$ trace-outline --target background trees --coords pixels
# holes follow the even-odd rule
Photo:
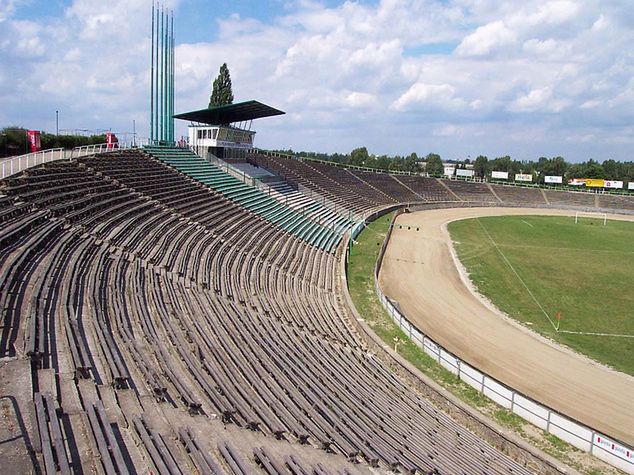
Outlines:
[[[433,176],[442,176],[444,171],[444,167],[440,155],[435,153],[429,153],[425,158],[426,164],[425,168],[425,172]]]
[[[475,160],[474,165],[474,171],[477,178],[483,178],[487,176],[490,172],[489,161],[487,157],[480,154]]]
[[[492,171],[507,171],[511,179],[515,173],[533,174],[535,183],[544,183],[544,176],[563,176],[567,179],[576,178],[601,178],[626,181],[634,181],[634,162],[620,162],[610,159],[600,163],[592,159],[579,163],[570,163],[560,156],[550,158],[546,157],[541,157],[535,161],[522,161],[514,160],[508,155],[497,157],[492,159],[480,154],[473,162],[473,167],[476,177],[481,178],[489,177]],[[384,170],[406,171],[414,173],[426,172],[434,176],[441,176],[444,171],[444,163],[455,164],[457,168],[463,168],[472,161],[468,160],[444,160],[438,153],[428,153],[423,159],[415,152],[404,157],[399,155],[393,156],[383,155],[377,156],[370,153],[366,147],[359,147],[346,154],[336,153],[294,152],[290,150],[278,150],[279,152],[304,157],[335,162],[344,165],[353,165]]]

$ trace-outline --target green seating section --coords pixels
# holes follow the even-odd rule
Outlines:
[[[279,201],[262,192],[255,187],[246,184],[225,172],[217,166],[203,159],[188,149],[169,147],[148,146],[144,148],[149,154],[185,174],[211,188],[265,219],[315,246],[328,252],[333,252],[341,239],[341,231],[325,227],[286,206]]]

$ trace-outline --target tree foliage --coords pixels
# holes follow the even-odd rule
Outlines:
[[[442,176],[444,172],[444,168],[442,160],[440,155],[436,153],[429,153],[425,158],[426,163],[425,170],[429,175],[436,176]]]
[[[232,86],[231,79],[228,67],[226,63],[223,63],[216,78],[213,82],[212,92],[210,97],[209,108],[233,103],[234,98],[232,90]]]
[[[610,159],[600,163],[592,159],[579,163],[570,163],[560,156],[549,158],[540,156],[537,160],[525,161],[514,160],[508,155],[502,156],[491,159],[483,155],[479,155],[473,162],[473,168],[478,179],[490,177],[492,171],[507,171],[512,181],[514,174],[520,173],[533,174],[535,183],[544,183],[544,176],[564,176],[566,180],[573,178],[601,178],[626,181],[634,181],[634,162],[621,162]],[[305,157],[334,162],[344,165],[353,165],[383,170],[406,171],[417,173],[424,171],[434,176],[441,176],[444,171],[443,161],[440,155],[436,153],[429,153],[422,160],[415,152],[405,157],[399,155],[393,156],[384,155],[376,156],[370,153],[365,146],[354,149],[350,154],[303,152],[296,153],[291,150],[280,150],[280,152]],[[457,168],[463,168],[470,162],[466,160],[447,160],[447,162],[455,164]],[[422,162],[426,162],[423,169]]]
[[[475,174],[478,178],[482,178],[486,177],[489,172],[489,161],[487,156],[480,155],[475,159],[474,166],[474,170]]]

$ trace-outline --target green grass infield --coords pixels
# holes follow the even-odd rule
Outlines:
[[[448,228],[459,258],[477,290],[509,316],[541,334],[620,371],[634,375],[634,222],[608,220],[604,227],[602,218],[580,217],[578,224],[573,217],[527,216],[485,217],[455,221],[449,224]]]

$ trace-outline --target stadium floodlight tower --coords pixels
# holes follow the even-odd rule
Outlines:
[[[175,46],[173,13],[161,6],[153,1],[151,19],[151,66],[150,89],[150,127],[149,140],[151,145],[174,145],[174,124],[173,117],[175,101],[174,87],[175,83]]]
[[[254,148],[254,137],[256,132],[252,128],[253,120],[261,118],[286,114],[284,112],[254,100],[244,102],[213,107],[174,115],[174,118],[191,121],[188,130],[189,146],[200,156],[206,158],[211,154],[221,159],[232,158],[243,158],[247,150]]]

